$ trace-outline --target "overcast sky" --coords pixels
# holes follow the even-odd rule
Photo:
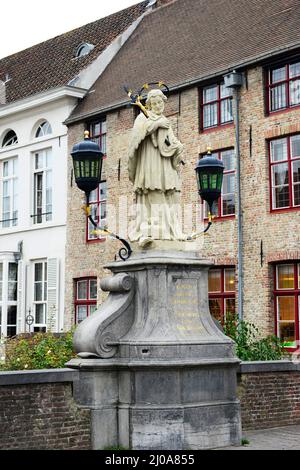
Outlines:
[[[47,2],[39,0],[8,0],[2,8],[3,17],[1,18],[0,33],[0,58],[2,58],[48,39],[98,19],[106,16],[140,2],[137,0],[88,0],[84,1],[72,0],[51,0]]]

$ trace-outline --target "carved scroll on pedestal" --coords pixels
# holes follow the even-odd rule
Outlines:
[[[92,357],[111,358],[117,355],[118,349],[118,342],[129,330],[133,322],[134,316],[133,302],[134,290],[134,279],[126,274],[122,273],[114,276],[114,277],[102,280],[101,285],[102,290],[110,293],[106,301],[100,306],[98,310],[80,324],[77,329],[74,336],[74,348],[78,355],[83,358]]]

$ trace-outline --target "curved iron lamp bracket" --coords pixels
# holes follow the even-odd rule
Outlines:
[[[130,257],[132,253],[132,249],[128,241],[115,234],[109,230],[106,226],[104,227],[100,227],[95,221],[91,215],[91,211],[89,203],[88,196],[87,199],[86,204],[83,208],[89,220],[95,228],[92,233],[96,235],[107,235],[111,237],[120,241],[124,246],[119,250],[118,254],[120,258],[124,261],[125,261],[130,258]]]

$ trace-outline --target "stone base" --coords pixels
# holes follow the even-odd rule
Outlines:
[[[141,450],[172,450],[209,449],[234,445],[240,445],[241,435],[240,412],[239,402],[236,398],[236,368],[239,361],[229,360],[216,362],[208,361],[177,361],[154,362],[146,363],[95,359],[83,360],[75,359],[68,363],[68,367],[79,369],[80,379],[74,391],[76,401],[81,407],[92,409],[92,432],[93,449],[98,450],[116,446],[128,449]]]
[[[93,449],[120,447],[141,450],[179,450],[217,448],[240,444],[241,434],[239,403],[236,397],[236,370],[240,361],[235,357],[234,342],[223,334],[211,317],[208,305],[208,271],[211,263],[192,252],[163,250],[161,244],[160,251],[144,250],[134,254],[125,262],[115,262],[105,266],[113,272],[113,277],[102,284],[102,288],[110,292],[108,299],[96,312],[79,325],[74,337],[74,345],[81,358],[71,361],[67,366],[79,369],[80,375],[75,397],[79,405],[92,410]]]

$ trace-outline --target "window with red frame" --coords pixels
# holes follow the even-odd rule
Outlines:
[[[232,105],[232,96],[231,92],[229,88],[225,87],[224,83],[216,84],[201,88],[201,129],[203,130],[220,126],[229,123],[233,122]]]
[[[278,111],[282,109],[289,108],[295,106],[300,105],[300,61],[296,62],[294,61],[284,65],[273,67],[267,70],[267,111],[270,112]]]
[[[298,135],[290,136],[283,138],[275,139],[270,141],[270,170],[271,192],[271,210],[294,208],[300,208],[300,134]]]
[[[274,295],[276,319],[276,334],[287,348],[296,348],[299,343],[299,324],[300,302],[300,262],[295,263],[279,264],[275,267],[275,286]]]
[[[92,191],[90,194],[90,199],[91,213],[93,220],[95,220],[99,226],[105,226],[106,222],[107,212],[107,185],[105,177],[105,170],[106,148],[106,120],[101,120],[90,125],[90,135],[91,139],[99,145],[101,151],[104,155],[102,170],[102,175],[103,179],[96,190]],[[95,229],[92,223],[87,219],[87,242],[95,241],[100,240],[105,240],[105,237],[92,234]]]
[[[211,315],[217,320],[224,324],[224,321],[228,315],[235,315],[235,269],[232,267],[227,267],[225,268],[214,268],[209,271],[208,278],[209,306]]]
[[[222,188],[221,196],[218,201],[213,204],[212,211],[213,215],[217,217],[223,217],[235,215],[235,153],[234,149],[228,149],[226,150],[222,150],[212,153],[212,156],[219,159],[223,161],[225,167],[224,172]],[[208,218],[208,206],[205,201],[203,205],[204,213],[204,218]],[[204,154],[199,157],[205,156]]]
[[[77,325],[81,322],[95,311],[97,307],[97,278],[83,278],[75,281],[75,320]]]

